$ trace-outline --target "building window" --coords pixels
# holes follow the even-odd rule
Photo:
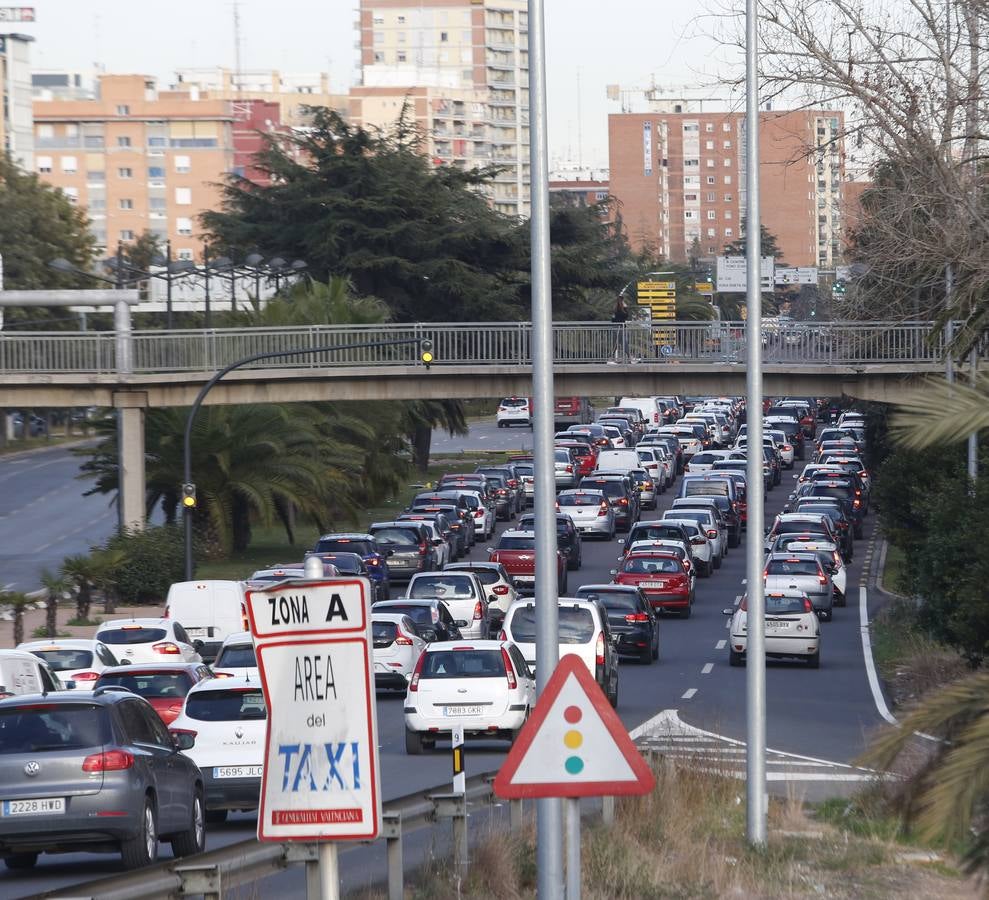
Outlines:
[[[397,62],[402,63],[407,62],[407,57],[405,51],[397,51]]]
[[[129,229],[122,229],[119,233],[120,240],[125,241],[129,241],[134,239],[135,235],[133,231]]]
[[[715,176],[707,176],[707,184],[709,185],[713,185],[717,182]]]
[[[373,55],[373,61],[376,63],[383,63],[385,59],[385,54],[379,51],[375,51]]]
[[[168,139],[164,137],[155,137],[153,136],[148,138],[148,146],[155,148],[162,148],[168,146]]]
[[[708,150],[713,150],[714,148],[714,142],[710,140],[709,140],[705,142],[705,149]]]
[[[714,168],[716,162],[712,159],[708,159],[707,158],[706,163],[707,168]]]
[[[726,168],[730,168],[732,165],[732,160],[729,158],[724,158],[723,161],[723,166]]]
[[[373,19],[373,25],[384,25],[384,18],[381,16],[374,16]]]
[[[712,239],[716,237],[716,228],[708,228],[706,234],[707,237]]]
[[[684,201],[689,203],[690,202],[697,202],[699,196],[695,193],[684,193]]]
[[[728,203],[732,202],[734,196],[730,193],[725,193],[724,196],[724,202]]]
[[[706,196],[707,202],[716,202],[716,194],[713,192],[708,192]]]
[[[36,130],[37,137],[40,139],[49,139],[54,137],[54,130],[52,124],[38,124]]]
[[[175,203],[178,205],[191,205],[192,201],[192,197],[191,188],[183,187],[175,188]]]
[[[177,252],[177,258],[181,260],[193,260],[193,250],[189,249],[179,249]]]
[[[397,42],[401,44],[406,43],[406,34],[403,30],[397,33]]]
[[[684,159],[683,165],[685,169],[699,167],[699,159]]]
[[[684,220],[696,220],[698,217],[698,211],[694,210],[684,210]]]
[[[152,179],[158,179],[165,178],[165,171],[164,167],[158,166],[150,166],[148,169],[148,177]]]
[[[728,185],[732,183],[732,176],[730,175],[725,175],[724,178],[724,184]]]
[[[189,173],[191,169],[191,158],[188,156],[180,155],[176,155],[174,159],[175,169],[176,173],[183,174]]]
[[[728,238],[733,237],[734,232],[732,228],[725,228],[724,231],[724,236]]]
[[[116,110],[117,115],[126,116],[130,115],[130,111],[129,106],[124,104],[119,104],[121,105],[117,105]]]
[[[188,236],[192,236],[192,222],[191,218],[183,217],[178,217],[176,220],[176,230],[179,235]]]
[[[683,132],[686,134],[692,133],[696,133],[699,131],[699,127],[698,123],[695,122],[691,123],[685,123],[683,126]]]
[[[729,122],[724,122],[722,126],[723,131],[726,132],[730,133],[731,131],[731,123]]]
[[[118,167],[118,177],[124,179],[128,179],[132,178],[133,174],[132,169],[128,167]]]
[[[441,32],[440,33],[440,43],[444,43],[448,41],[448,32],[444,31],[443,31]]]
[[[166,199],[163,197],[151,197],[149,201],[149,209],[155,212],[162,213],[166,210]]]
[[[731,140],[724,140],[723,143],[723,149],[730,149],[732,145],[732,144]]]
[[[65,187],[61,189],[63,193],[72,205],[78,203],[78,188],[72,187]]]
[[[713,123],[708,122],[710,123],[705,123],[705,131],[709,133],[714,131],[714,127]]]
[[[724,217],[727,221],[732,219],[732,211],[730,210],[725,210],[724,213]]]
[[[706,216],[708,220],[714,221],[717,217],[717,214],[715,210],[707,210]]]
[[[39,156],[37,159],[38,172],[44,174],[48,174],[52,172],[52,164],[53,162],[52,157],[46,156]]]
[[[397,17],[397,23],[401,25],[406,23],[406,18],[404,15],[400,15],[398,16]]]
[[[384,43],[384,33],[381,31],[373,31],[373,42],[376,46]]]
[[[63,173],[68,174],[75,174],[77,171],[77,158],[74,156],[63,156],[61,159],[61,168]]]
[[[117,136],[117,147],[131,147],[131,138],[128,136]]]
[[[119,208],[122,210],[131,210],[135,207],[132,199],[122,198],[119,201]]]

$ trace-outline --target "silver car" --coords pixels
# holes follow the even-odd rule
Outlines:
[[[767,559],[764,572],[766,592],[800,591],[808,596],[822,621],[831,621],[834,599],[834,589],[830,573],[823,568],[815,552],[791,552],[771,553]]]
[[[616,525],[614,509],[603,492],[596,490],[573,489],[562,491],[557,498],[557,505],[560,512],[569,515],[578,531],[583,535],[596,535],[608,540],[615,537]]]
[[[554,452],[555,482],[557,490],[575,487],[577,482],[579,467],[576,459],[568,448],[555,447]]]

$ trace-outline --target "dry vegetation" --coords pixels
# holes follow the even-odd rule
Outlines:
[[[587,900],[648,900],[652,898],[894,898],[943,898],[949,900],[978,897],[977,889],[935,854],[913,852],[892,830],[873,823],[862,808],[843,804],[819,816],[795,798],[770,802],[770,842],[765,852],[754,852],[745,845],[744,787],[739,781],[694,771],[669,761],[656,767],[657,787],[649,796],[620,801],[613,827],[585,821],[583,832],[583,897]],[[448,860],[435,860],[417,875],[405,895],[416,900],[444,900],[463,897],[508,900],[535,897],[535,859],[532,828],[517,834],[492,834],[472,851],[472,867],[465,882],[459,885]],[[385,893],[361,892],[361,900],[379,900]]]

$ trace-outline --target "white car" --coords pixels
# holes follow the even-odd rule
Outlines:
[[[606,424],[601,424],[606,436],[610,440],[612,449],[629,449],[621,432],[617,427]]]
[[[483,639],[488,637],[487,611],[488,601],[482,584],[472,572],[447,571],[418,573],[409,581],[404,597],[412,599],[439,599],[445,603],[464,639]]]
[[[182,625],[171,618],[133,618],[104,621],[97,629],[94,639],[108,645],[120,662],[187,662],[200,663],[202,659]]]
[[[501,563],[484,561],[461,562],[448,565],[446,571],[470,571],[479,579],[488,595],[488,616],[491,633],[499,630],[505,614],[510,606],[519,596],[511,577]]]
[[[120,664],[113,652],[103,643],[90,639],[70,639],[55,638],[46,640],[21,643],[15,649],[28,652],[45,661],[63,684],[72,681],[76,690],[91,690],[99,675],[106,669]]]
[[[405,614],[379,613],[372,614],[373,666],[376,688],[405,690],[420,656],[428,644],[420,637],[412,619]]]
[[[642,467],[646,470],[662,492],[672,483],[673,473],[669,455],[665,453],[658,447],[637,447],[636,451]]]
[[[829,541],[800,541],[786,540],[786,536],[782,535],[777,539],[777,545],[784,544],[779,550],[815,552],[823,566],[829,567],[835,593],[835,605],[843,607],[847,605],[846,587],[847,583],[847,571],[841,554],[838,545]]]
[[[261,683],[254,678],[207,679],[192,687],[186,697],[181,714],[168,726],[177,745],[201,770],[205,786],[207,823],[223,822],[229,810],[255,810],[259,805],[265,753],[266,709]]]
[[[676,511],[668,510],[662,515],[662,520],[682,525],[691,541],[691,552],[695,568],[699,577],[710,577],[713,570],[713,546],[704,529],[695,520],[678,517]]]
[[[554,466],[555,484],[557,490],[574,487],[577,482],[579,465],[568,449],[556,447],[554,451]]]
[[[672,508],[669,512],[674,515],[693,520],[702,527],[712,546],[712,564],[715,569],[720,568],[728,550],[728,534],[718,513],[706,505],[697,503],[688,498],[684,498],[674,501]]]
[[[501,400],[496,414],[496,423],[499,428],[512,426],[516,424],[531,425],[531,408],[529,399],[522,397],[512,397]]]
[[[406,752],[411,755],[420,754],[425,746],[434,746],[437,737],[446,738],[456,726],[463,728],[465,737],[515,739],[535,703],[535,680],[517,646],[507,641],[484,640],[469,642],[434,642],[421,655],[408,686],[404,706],[406,737]]]
[[[788,469],[792,469],[794,465],[795,451],[793,446],[787,439],[785,432],[772,429],[763,432],[767,435],[773,438],[780,455],[782,464]]]
[[[430,533],[430,539],[434,551],[436,568],[441,569],[451,561],[451,546],[440,531],[435,522],[425,520],[415,520],[425,526]]]
[[[659,428],[656,433],[663,436],[671,436],[677,438],[682,450],[683,458],[688,461],[694,455],[700,452],[704,449],[701,441],[694,435],[692,431],[685,429],[678,430],[676,426]]]
[[[730,454],[731,450],[706,450],[699,453],[695,454],[685,466],[685,474],[694,474],[705,473],[711,471],[715,462],[722,460],[727,459]]]
[[[238,677],[259,680],[259,675],[253,642],[250,632],[245,631],[229,635],[223,642],[212,667],[216,677],[221,678]]]
[[[602,491],[578,489],[561,491],[557,498],[557,506],[559,511],[569,516],[581,535],[595,535],[611,541],[615,535],[616,525],[614,509]]]
[[[820,668],[820,623],[809,598],[800,591],[784,590],[765,592],[765,645],[767,657],[797,657],[805,659],[810,668]],[[747,598],[743,597],[738,607],[725,609],[723,614],[731,616],[729,646],[729,665],[734,666],[744,665],[747,645]]]

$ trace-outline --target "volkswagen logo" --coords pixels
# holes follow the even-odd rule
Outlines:
[[[244,734],[242,727],[237,727],[234,732],[237,739],[242,739]]]
[[[32,777],[37,776],[41,770],[41,765],[36,761],[30,761],[24,765],[24,772],[27,776]]]

